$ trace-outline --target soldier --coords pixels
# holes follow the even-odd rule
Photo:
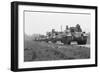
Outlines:
[[[55,29],[52,29],[52,33],[55,33]]]
[[[55,38],[56,37],[56,33],[55,29],[52,29],[52,38]]]
[[[66,31],[68,29],[68,25],[66,25]]]
[[[51,34],[52,33],[48,32],[46,34],[49,39],[51,35]]]
[[[76,27],[76,31],[78,32],[82,32],[82,30],[79,24],[77,24]]]
[[[66,26],[66,30],[65,31],[66,33],[70,32],[70,30],[67,24]]]

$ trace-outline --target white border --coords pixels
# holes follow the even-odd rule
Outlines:
[[[18,45],[19,45],[18,48],[18,68],[30,68],[43,67],[58,66],[65,66],[78,65],[95,64],[95,44],[94,46],[95,42],[95,30],[94,32],[95,28],[95,10],[93,9],[85,9],[71,8],[67,8],[53,7],[35,6],[20,5],[18,7],[18,22],[19,20],[18,24],[19,28],[18,26],[19,33],[18,36],[19,34],[18,39],[19,37],[18,42],[19,40]],[[23,31],[24,33],[23,28],[23,12],[24,10],[39,11],[48,11],[63,12],[73,12],[80,13],[78,12],[83,13],[90,13],[91,15],[91,29],[92,27],[91,32],[91,47],[90,54],[91,52],[90,56],[91,55],[90,57],[92,58],[88,59],[73,60],[66,60],[52,61],[44,61],[40,62],[42,61],[34,62],[24,62],[24,44],[23,40],[24,42],[23,38],[24,40],[23,36],[24,38]]]

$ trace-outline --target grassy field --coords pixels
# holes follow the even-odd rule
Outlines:
[[[61,45],[49,43],[41,42],[32,41],[26,40],[28,41],[24,41],[24,60],[25,62],[34,61],[41,61],[56,60],[64,60],[79,59],[89,59],[90,57],[90,48],[80,46],[72,45]]]

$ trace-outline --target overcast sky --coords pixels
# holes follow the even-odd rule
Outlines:
[[[46,34],[47,31],[51,31],[51,29],[54,29],[58,31],[61,31],[61,27],[62,25],[62,30],[65,30],[65,26],[68,25],[70,27],[71,26],[75,26],[76,24],[80,24],[81,27],[83,31],[90,32],[90,26],[91,22],[90,24],[91,20],[91,15],[85,14],[76,14],[62,13],[53,13],[39,12],[25,12],[25,32],[27,35],[38,34]]]

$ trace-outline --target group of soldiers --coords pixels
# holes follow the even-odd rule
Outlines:
[[[71,27],[69,28],[67,24],[66,28],[65,32],[82,32],[82,30],[79,24],[77,24],[76,27]]]
[[[77,24],[76,27],[68,27],[68,25],[66,25],[66,28],[64,32],[61,31],[61,32],[54,31],[56,30],[54,29],[53,28],[51,32],[47,32],[47,36],[50,37],[54,37],[59,34],[63,33],[67,33],[66,34],[70,32],[71,33],[78,32],[82,32],[82,30],[79,24]]]

